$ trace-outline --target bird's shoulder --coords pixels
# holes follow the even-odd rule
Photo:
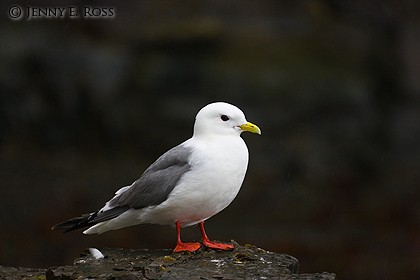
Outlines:
[[[145,170],[141,177],[128,187],[121,189],[111,201],[109,201],[109,205],[112,207],[125,205],[136,209],[156,205],[166,200],[169,195],[178,183],[183,175],[190,170],[189,158],[192,152],[192,148],[183,143],[169,150],[161,156]]]
[[[166,169],[175,166],[183,166],[189,163],[191,155],[193,151],[192,147],[188,145],[188,141],[174,147],[163,154],[154,162],[147,168],[143,174],[143,176],[153,172]]]

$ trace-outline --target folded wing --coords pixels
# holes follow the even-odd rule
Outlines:
[[[189,171],[191,166],[189,160],[192,150],[182,144],[165,153],[155,161],[152,165],[148,167],[139,179],[130,186],[120,189],[112,199],[106,203],[105,207],[95,212],[67,220],[52,227],[53,230],[64,230],[65,233],[76,229],[90,227],[95,225],[115,218],[130,209],[139,209],[160,204],[167,199],[169,195],[181,179],[183,175]]]

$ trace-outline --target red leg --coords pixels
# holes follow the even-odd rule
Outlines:
[[[221,243],[212,241],[211,242],[207,235],[204,228],[204,222],[200,222],[199,225],[202,236],[202,241],[203,245],[209,248],[220,250],[226,250],[224,251],[233,250],[234,248],[234,246],[230,244]]]
[[[184,243],[181,241],[180,234],[181,228],[181,224],[178,220],[175,225],[176,225],[177,235],[177,244],[174,250],[174,252],[185,252],[183,251],[193,252],[197,251],[201,246],[200,243],[195,242],[193,243]]]

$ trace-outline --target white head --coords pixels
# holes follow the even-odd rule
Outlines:
[[[217,103],[212,103],[202,108],[197,114],[194,129],[194,136],[205,135],[207,136],[212,135],[240,135],[244,131],[261,134],[260,129],[255,125],[247,121],[243,112],[235,106],[224,102],[215,102]]]

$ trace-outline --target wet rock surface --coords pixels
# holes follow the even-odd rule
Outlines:
[[[331,273],[298,274],[299,264],[297,259],[286,254],[273,253],[251,245],[242,246],[234,242],[235,247],[234,251],[224,252],[202,249],[194,254],[188,253],[174,253],[170,250],[126,249],[111,249],[107,248],[100,250],[106,257],[102,259],[95,259],[88,251],[79,258],[75,260],[73,265],[54,267],[43,269],[0,267],[1,279],[44,279],[48,280],[55,279],[290,279],[326,279],[335,279],[335,275]]]

